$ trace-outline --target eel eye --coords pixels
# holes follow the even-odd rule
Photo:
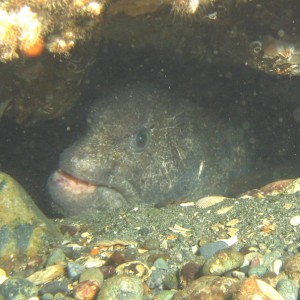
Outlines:
[[[148,129],[146,128],[142,128],[137,134],[135,138],[135,148],[136,152],[140,152],[144,151],[147,146],[148,146],[150,137],[150,133]]]

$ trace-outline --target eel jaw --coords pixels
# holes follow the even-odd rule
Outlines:
[[[75,215],[83,212],[84,211],[107,210],[111,210],[126,206],[128,206],[128,200],[121,192],[113,187],[104,185],[96,185],[80,179],[78,179],[63,170],[57,170],[48,178],[47,187],[49,192],[54,202],[54,208],[61,214],[67,216]]]
[[[52,180],[59,186],[63,188],[67,191],[75,195],[78,195],[84,193],[88,194],[90,193],[94,193],[97,187],[97,186],[86,181],[77,178],[60,169],[60,170],[54,172],[52,176]]]

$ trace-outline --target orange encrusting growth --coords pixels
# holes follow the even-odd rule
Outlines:
[[[31,58],[40,56],[43,52],[45,48],[45,44],[43,40],[44,39],[39,38],[36,43],[31,46],[32,47],[25,47],[20,49],[22,53],[26,56]]]

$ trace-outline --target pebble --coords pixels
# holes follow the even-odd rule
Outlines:
[[[159,258],[154,262],[153,267],[154,267],[152,272],[148,280],[147,281],[148,286],[151,288],[156,289],[154,288],[163,289],[163,280],[167,273],[168,273],[169,269],[168,263],[163,259],[161,258]]]
[[[60,226],[60,230],[63,235],[69,234],[67,235],[72,236],[73,236],[77,233],[79,229],[78,227],[74,225],[69,225],[63,224]]]
[[[98,295],[97,300],[107,300],[105,299],[114,300],[143,300],[143,285],[142,280],[137,277],[130,275],[125,274],[121,274],[108,279],[105,281]]]
[[[294,255],[287,258],[284,263],[283,266],[283,271],[287,274],[289,278],[295,280],[299,285],[300,281],[300,253],[298,253]]]
[[[281,251],[275,250],[274,251],[268,252],[263,256],[263,266],[265,266],[268,270],[268,271],[272,269],[272,266],[275,260],[281,258],[282,254]]]
[[[235,270],[236,271],[232,271],[231,274],[233,278],[236,278],[240,280],[244,280],[246,278],[246,274],[243,272]]]
[[[234,294],[238,291],[239,284],[239,280],[234,278],[214,276],[202,276],[196,280],[192,282],[192,283],[182,290],[177,292],[172,299],[173,300],[199,299],[203,300],[210,299],[217,299],[219,300],[232,299]]]
[[[74,298],[72,298],[68,297],[61,293],[57,293],[54,297],[53,300],[74,300]]]
[[[82,281],[76,286],[75,287],[73,291],[73,296],[74,294],[75,299],[80,300],[93,300],[97,294],[100,288],[100,285],[98,281],[94,280],[85,280],[87,281]]]
[[[262,264],[263,260],[263,255],[258,252],[249,252],[251,253],[247,253],[244,257],[244,262],[242,266],[245,267],[251,265],[251,267],[258,266]]]
[[[272,272],[268,272],[262,276],[261,279],[265,282],[270,285],[274,288],[275,288],[277,284],[280,279],[285,278],[285,275],[283,273],[279,275],[279,276]]]
[[[58,263],[63,261],[64,262],[66,258],[65,259],[65,255],[62,249],[60,248],[58,249],[57,249],[51,254],[47,260],[46,265],[46,267],[52,265],[54,265]]]
[[[169,269],[169,267],[167,261],[162,258],[158,258],[157,261],[156,259],[153,265],[157,270],[161,270],[168,271]]]
[[[272,264],[270,271],[275,273],[277,275],[279,274],[283,264],[281,259],[276,259]]]
[[[268,300],[284,300],[284,298],[271,286],[262,280],[258,279],[255,275],[244,280],[240,286],[236,299],[241,300],[265,299]]]
[[[120,251],[114,251],[111,256],[110,258],[111,264],[118,266],[122,264],[126,263],[126,261],[124,253]]]
[[[267,268],[264,266],[259,266],[251,268],[248,270],[248,274],[249,276],[253,275],[256,275],[260,277],[261,277],[267,272]]]
[[[54,296],[50,293],[46,293],[42,295],[40,299],[43,300],[53,300],[54,298]]]
[[[63,246],[62,249],[64,253],[67,258],[74,261],[80,258],[81,256],[81,251],[79,249],[71,247],[65,246]]]
[[[181,283],[184,287],[186,286],[196,279],[200,277],[201,265],[200,265],[197,263],[193,262],[189,262],[182,267],[180,276],[181,282]]]
[[[88,280],[94,280],[98,282],[101,288],[102,284],[103,286],[104,276],[102,272],[101,272],[99,268],[93,267],[94,268],[90,268],[83,271],[80,276],[79,281],[80,282]]]
[[[290,219],[290,224],[293,226],[299,226],[300,224],[300,215],[297,215],[293,217]]]
[[[38,287],[34,284],[28,280],[22,278],[12,277],[8,279],[1,285],[0,294],[5,300],[30,299],[28,298],[33,297],[34,297],[38,295]]]
[[[163,291],[156,295],[153,299],[154,300],[171,300],[174,295],[176,292],[177,291],[166,290],[164,291]]]
[[[198,253],[200,255],[207,259],[211,257],[217,252],[221,250],[228,249],[229,247],[227,243],[223,241],[216,241],[216,242],[205,244],[200,247]]]
[[[178,285],[177,272],[170,272],[166,274],[163,279],[163,286],[167,289],[169,290],[174,289],[178,289]]]
[[[226,249],[228,250],[222,250],[218,252],[212,257],[206,260],[204,264],[202,269],[202,273],[205,275],[221,275],[229,271],[236,269],[242,265],[244,261],[244,256],[240,253],[236,251],[231,249]]]
[[[41,289],[40,292],[42,295],[47,294],[56,295],[54,294],[60,293],[67,294],[68,292],[68,281],[65,277],[63,280],[49,282],[44,284]]]
[[[81,273],[83,272],[84,268],[83,266],[77,263],[73,262],[68,262],[67,267],[68,276],[73,280],[74,280],[78,279]]]
[[[294,281],[293,281],[289,279],[282,279],[277,283],[276,288],[280,295],[286,300],[297,300],[298,296],[298,288]]]
[[[160,248],[160,242],[156,239],[152,238],[154,239],[146,239],[143,244],[142,247],[143,249],[150,250],[155,250]]]
[[[105,279],[106,279],[115,275],[116,273],[115,267],[110,265],[107,266],[105,265],[103,266],[101,266],[100,269],[103,274]]]

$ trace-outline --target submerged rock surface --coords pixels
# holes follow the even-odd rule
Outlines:
[[[54,223],[46,218],[23,188],[11,177],[4,173],[0,172],[0,257],[0,261],[4,262],[8,259],[9,261],[16,258],[32,258],[39,254],[40,251],[47,248],[48,244],[57,240],[61,237],[59,230]]]

